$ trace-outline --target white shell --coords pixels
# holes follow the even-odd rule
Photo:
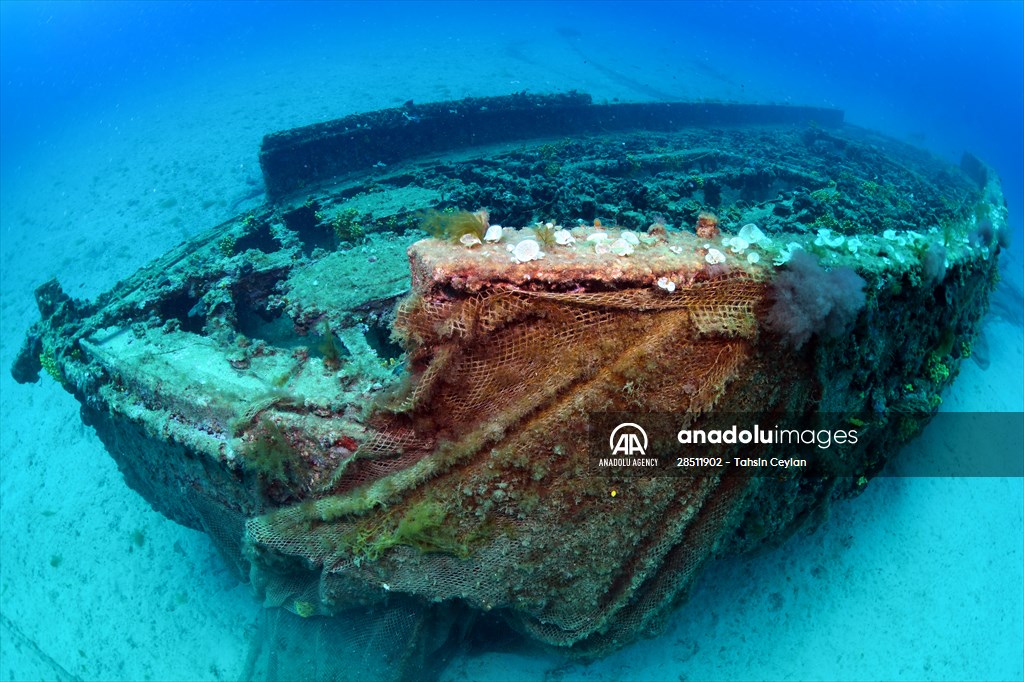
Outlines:
[[[598,242],[603,241],[609,239],[608,233],[604,232],[595,232],[587,237],[587,241],[594,242]]]
[[[738,236],[750,244],[756,244],[760,243],[766,239],[765,235],[754,223],[749,223],[740,228]]]
[[[827,246],[833,248],[837,247],[843,244],[845,240],[844,235],[836,235],[834,238],[830,229],[826,228],[820,228],[817,233],[817,237],[815,241],[815,245],[820,246]]]
[[[737,236],[728,239],[726,242],[730,247],[733,252],[738,254],[744,252],[750,245],[748,241],[742,237]]]
[[[540,251],[540,247],[538,242],[532,239],[525,239],[517,244],[514,249],[513,254],[514,259],[520,263],[524,263],[530,261],[543,257]]]
[[[712,247],[705,256],[705,261],[712,265],[725,262],[726,256],[722,252]]]
[[[752,252],[747,255],[747,259],[748,263],[753,264],[757,264],[760,260],[760,255],[756,252]]]
[[[595,253],[600,256],[607,255],[611,250],[608,244],[607,240],[597,240],[595,244]]]
[[[622,257],[631,255],[634,251],[634,247],[626,240],[620,237],[610,244],[610,251],[616,255]]]
[[[622,231],[620,234],[620,238],[630,244],[634,246],[639,245],[640,241],[638,236],[634,232],[630,231]]]
[[[673,254],[680,255],[683,251],[682,247],[676,246],[670,246],[669,249]]]
[[[555,232],[554,237],[556,244],[566,246],[574,244],[576,240],[568,230],[563,229]]]
[[[779,254],[773,261],[776,266],[780,266],[786,264],[790,259],[794,251],[803,249],[802,245],[797,242],[789,242],[784,249],[779,250]]]
[[[659,287],[670,293],[674,292],[676,287],[676,283],[672,281],[665,277],[660,277],[657,282],[658,287]]]
[[[896,242],[899,246],[903,246],[907,245],[908,241],[913,241],[911,235],[916,234],[911,232],[899,233],[892,229],[888,229],[883,232],[883,238],[887,240]]]
[[[470,234],[464,234],[460,239],[460,243],[469,248],[476,246],[481,244],[481,240],[477,236]]]
[[[501,240],[502,236],[502,226],[497,224],[489,226],[485,234],[484,239],[485,242],[497,242]]]

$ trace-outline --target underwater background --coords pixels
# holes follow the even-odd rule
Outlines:
[[[404,103],[512,93],[587,92],[597,101],[716,100],[832,106],[845,110],[847,121],[911,142],[955,163],[968,150],[993,166],[1002,177],[1014,237],[985,329],[986,348],[964,366],[942,405],[943,411],[1024,412],[1024,232],[1024,2],[706,3],[702,2],[94,3],[1,1],[0,6],[0,675],[4,679],[238,679],[261,608],[246,585],[237,584],[205,536],[167,521],[129,488],[91,429],[80,424],[77,402],[46,375],[37,386],[17,386],[7,372],[26,329],[39,316],[31,292],[53,275],[74,298],[93,298],[177,243],[263,202],[257,149],[265,133]],[[1020,479],[876,478],[859,498],[841,503],[815,533],[799,533],[774,552],[715,563],[663,633],[586,667],[533,651],[470,652],[449,665],[445,680],[1024,679],[1024,482]],[[928,457],[922,441],[909,447],[903,458]]]

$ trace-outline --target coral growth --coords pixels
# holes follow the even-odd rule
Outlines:
[[[326,320],[323,324],[323,336],[321,341],[318,345],[318,349],[323,359],[323,365],[326,370],[333,371],[340,369],[342,357],[346,354],[346,350],[331,329]]]
[[[489,217],[488,212],[483,210],[472,213],[467,211],[445,212],[433,210],[425,212],[422,216],[421,228],[432,237],[457,242],[465,236],[471,236],[483,241],[489,226]]]
[[[550,222],[536,222],[533,229],[535,234],[536,240],[540,245],[546,248],[552,248],[556,243],[555,233],[561,228]]]
[[[342,547],[358,561],[365,559],[376,561],[386,551],[398,545],[406,545],[422,553],[445,553],[464,558],[469,555],[469,546],[458,535],[455,529],[444,523],[448,513],[440,503],[432,500],[425,500],[412,505],[393,528],[392,515],[387,514],[381,519],[372,521],[351,531],[342,538]]]
[[[701,212],[698,217],[696,228],[696,233],[700,238],[709,240],[717,238],[720,233],[718,226],[718,218],[714,213],[706,212]]]
[[[247,467],[255,471],[268,482],[287,482],[289,477],[288,472],[296,460],[296,452],[285,431],[273,420],[264,416],[253,433],[253,438],[244,447],[244,461]]]
[[[344,242],[356,242],[362,239],[365,234],[365,230],[360,222],[358,210],[352,208],[348,208],[338,213],[331,222],[331,226],[338,240]]]
[[[865,281],[850,268],[841,267],[826,271],[818,263],[814,256],[800,250],[794,252],[788,263],[788,269],[777,277],[772,287],[773,304],[766,319],[768,328],[779,334],[795,348],[799,350],[815,333],[831,338],[847,332],[865,303]]]

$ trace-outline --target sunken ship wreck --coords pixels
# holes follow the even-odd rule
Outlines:
[[[970,154],[956,167],[893,139],[844,123],[841,110],[709,103],[594,104],[586,94],[553,96],[515,95],[398,107],[269,135],[260,150],[267,202],[184,243],[93,301],[73,300],[52,280],[36,291],[41,318],[30,330],[12,372],[23,383],[47,374],[72,393],[132,487],[171,520],[207,532],[239,579],[251,582],[267,608],[267,623],[248,663],[250,677],[340,679],[360,675],[399,680],[435,671],[473,627],[499,627],[568,655],[593,659],[657,631],[715,558],[777,543],[840,498],[856,495],[927,424],[971,349],[995,282],[1008,217],[997,176]],[[676,431],[726,432],[737,423],[857,436],[783,468],[769,464],[793,447],[731,440],[682,450]],[[644,429],[619,448],[608,432],[624,422]]]

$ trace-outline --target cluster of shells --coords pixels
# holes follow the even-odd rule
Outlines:
[[[739,261],[748,267],[778,267],[786,265],[796,251],[809,250],[827,265],[835,265],[842,259],[864,262],[876,261],[882,268],[893,263],[908,263],[919,256],[928,244],[932,244],[933,259],[941,258],[947,268],[954,258],[952,251],[970,251],[981,249],[987,259],[989,250],[988,244],[974,244],[966,231],[951,243],[934,226],[925,234],[909,230],[902,231],[886,230],[880,235],[866,234],[847,236],[822,228],[810,235],[788,235],[774,239],[752,223],[745,223],[733,236],[720,232],[717,216],[702,212],[695,227],[696,236],[706,242],[696,252],[710,266],[728,266]],[[666,225],[654,223],[647,234],[640,235],[630,230],[603,227],[598,220],[592,226],[580,224],[574,233],[555,222],[538,222],[532,227],[537,238],[516,239],[522,234],[519,230],[488,224],[486,211],[476,213],[482,224],[482,238],[473,234],[464,235],[460,241],[468,249],[486,243],[497,244],[507,238],[506,249],[512,262],[521,264],[545,258],[541,242],[552,247],[563,247],[575,250],[590,249],[599,256],[628,257],[642,244],[649,244],[666,234]],[[676,284],[668,279],[657,282],[657,286],[671,293]],[[684,249],[680,245],[672,244],[667,247],[675,254],[682,254]]]
[[[614,238],[598,226],[598,230],[586,238],[586,242],[593,245],[594,252],[600,255],[612,254],[621,257],[630,256],[641,241],[636,233],[628,230],[621,231],[618,237]],[[507,248],[514,262],[523,263],[540,259],[545,256],[537,239],[526,238],[514,244],[509,244]],[[576,239],[569,230],[552,222],[537,223],[537,228],[550,232],[555,245],[576,248]],[[499,243],[504,235],[504,228],[500,225],[495,224],[488,226],[482,241],[474,235],[465,235],[459,240],[467,249],[485,243]]]

